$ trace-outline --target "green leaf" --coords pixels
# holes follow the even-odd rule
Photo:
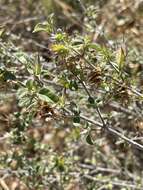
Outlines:
[[[16,80],[16,76],[12,73],[10,71],[4,70],[1,69],[0,72],[0,80],[2,81],[15,80]]]
[[[34,70],[34,74],[37,76],[41,74],[42,69],[41,68],[41,64],[40,63],[36,63],[35,66]]]
[[[90,97],[89,96],[88,101],[90,104],[94,104],[95,102],[94,98]]]
[[[45,88],[42,88],[39,92],[38,96],[40,96],[38,97],[44,101],[48,102],[52,102],[57,103],[59,101],[59,97],[53,92],[49,89]]]
[[[92,139],[90,134],[88,132],[88,135],[86,137],[86,142],[90,145],[94,145],[94,143]]]
[[[122,69],[124,67],[125,61],[125,53],[122,47],[121,47],[117,50],[116,59],[118,66],[119,64],[119,69]]]
[[[66,34],[62,32],[59,33],[58,31],[57,35],[56,33],[54,37],[57,42],[61,42],[65,40],[66,38]]]
[[[82,39],[78,39],[76,38],[72,40],[72,45],[80,45],[84,43],[84,40]]]
[[[27,87],[29,91],[35,91],[36,89],[36,82],[34,80],[30,79],[31,80],[27,80],[26,84],[26,88]]]
[[[61,172],[63,172],[65,169],[65,163],[64,159],[60,157],[61,158],[56,158],[55,161],[55,167]]]
[[[24,64],[27,64],[28,62],[28,57],[26,53],[22,52],[16,52],[15,55],[20,62]]]
[[[73,123],[80,123],[80,117],[78,116],[74,116],[73,121]]]
[[[3,37],[5,30],[6,29],[0,29],[0,38]]]
[[[20,100],[19,101],[18,105],[21,107],[26,107],[30,105],[31,103],[31,101],[29,97],[25,97]]]
[[[89,45],[88,43],[88,47],[92,49],[94,49],[98,51],[102,50],[101,49],[101,48],[98,44],[94,43],[90,43]]]
[[[33,33],[38,32],[39,32],[43,31],[48,33],[49,34],[53,32],[53,14],[51,14],[48,19],[48,21],[42,23],[38,23],[35,27]]]
[[[70,81],[70,82],[69,86],[70,90],[78,90],[78,85],[76,81],[75,80],[73,81],[74,80]]]
[[[35,27],[33,33],[38,32],[44,31],[49,33],[50,32],[50,28],[49,23],[45,22],[46,23],[38,23]]]
[[[28,92],[27,88],[20,88],[17,92],[17,96],[20,100],[21,99],[28,94]]]

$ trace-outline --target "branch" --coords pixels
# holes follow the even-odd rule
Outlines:
[[[81,0],[76,0],[79,5],[81,9],[84,13],[86,12],[86,8],[82,2]]]
[[[134,188],[132,189],[142,190],[143,188],[143,187],[138,187],[138,184],[132,183],[128,181],[119,180],[117,181],[114,180],[114,181],[110,179],[99,179],[95,177],[93,177],[87,174],[83,175],[82,177],[92,181],[98,182],[104,184],[110,183],[115,186],[121,187]]]
[[[118,137],[122,139],[133,146],[134,147],[142,151],[143,151],[143,145],[142,145],[138,143],[133,140],[130,139],[122,134],[111,127],[107,125],[106,124],[106,128],[100,123],[96,121],[90,119],[84,116],[80,116],[80,118],[96,126],[98,126],[102,128],[105,128],[107,132]]]
[[[82,168],[83,169],[87,169],[91,170],[90,174],[92,174],[92,175],[98,172],[104,172],[108,173],[121,174],[121,170],[113,169],[109,168],[105,168],[99,167],[95,165],[91,165],[79,163],[78,166]]]
[[[122,106],[121,106],[114,102],[115,103],[111,103],[107,104],[108,107],[113,109],[113,111],[125,113],[127,115],[131,115],[136,117],[138,115],[136,113],[131,110],[128,109]]]
[[[118,137],[122,139],[128,143],[132,146],[142,151],[143,151],[143,145],[142,145],[131,139],[130,139],[121,133],[117,131],[108,125],[106,123],[106,126],[105,126],[101,123],[97,121],[91,119],[83,115],[78,116],[83,120],[84,120],[89,123],[93,124],[94,126],[102,128],[107,132]],[[63,110],[69,114],[70,114],[69,118],[70,117],[75,117],[72,115],[71,114],[71,111],[66,108],[63,108]]]

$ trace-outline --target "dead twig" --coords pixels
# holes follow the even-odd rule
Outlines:
[[[78,166],[84,169],[88,169],[91,170],[90,174],[93,175],[94,173],[101,172],[111,173],[116,174],[120,174],[121,172],[121,171],[116,169],[106,168],[99,167],[94,165],[84,164],[79,163]]]
[[[139,187],[139,185],[135,183],[132,183],[128,181],[119,180],[115,181],[114,179],[114,181],[110,179],[99,179],[95,177],[93,177],[87,174],[83,175],[82,177],[92,181],[97,182],[103,184],[108,184],[108,183],[113,185],[114,186],[123,187],[132,188],[138,190],[142,190],[143,188],[143,187]]]

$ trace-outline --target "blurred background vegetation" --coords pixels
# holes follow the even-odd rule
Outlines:
[[[23,113],[26,109],[19,107],[16,95],[17,91],[16,87],[13,91],[13,86],[1,80],[0,87],[1,92],[0,97],[0,190],[30,190],[105,190],[130,190],[143,189],[143,153],[127,144],[123,141],[114,137],[99,130],[92,136],[95,140],[94,146],[87,144],[84,138],[84,129],[72,124],[68,119],[56,121],[45,121],[45,118],[37,122],[37,120],[28,127],[26,117]],[[77,0],[0,0],[0,36],[2,37],[0,41],[0,76],[2,76],[4,67],[12,72],[17,68],[16,73],[19,78],[24,80],[27,76],[27,71],[25,67],[17,62],[14,56],[19,56],[23,55],[35,58],[38,54],[42,63],[49,72],[46,75],[49,87],[54,84],[57,87],[54,80],[53,84],[49,75],[55,73],[55,67],[51,66],[52,54],[49,47],[49,35],[43,32],[39,33],[32,33],[36,24],[47,20],[49,14],[54,13],[55,27],[61,29],[74,38],[77,33],[82,37],[87,34],[92,36],[94,42],[104,46],[109,40],[109,44],[113,45],[113,49],[121,45],[126,45],[129,53],[126,63],[126,70],[130,76],[130,82],[138,84],[137,88],[143,93],[143,7],[143,0],[82,0],[83,5],[88,11],[89,15],[95,16],[93,24],[90,30],[86,14]],[[138,101],[135,99],[132,106],[125,105],[124,109],[116,106],[104,107],[102,112],[114,112],[110,122],[120,131],[131,138],[137,139],[137,142],[142,142],[143,119],[142,119],[142,100]],[[52,109],[47,107],[39,102],[39,107],[42,108],[40,113]],[[131,115],[128,110],[135,110],[135,114]],[[9,74],[5,72],[5,75],[12,78]],[[87,110],[87,114],[94,115],[93,111],[89,114]],[[138,115],[141,115],[139,120]],[[1,45],[4,44],[5,48]]]

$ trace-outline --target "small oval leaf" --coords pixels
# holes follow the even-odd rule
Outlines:
[[[90,145],[94,145],[94,143],[92,139],[90,134],[88,132],[88,135],[86,137],[86,142]]]

